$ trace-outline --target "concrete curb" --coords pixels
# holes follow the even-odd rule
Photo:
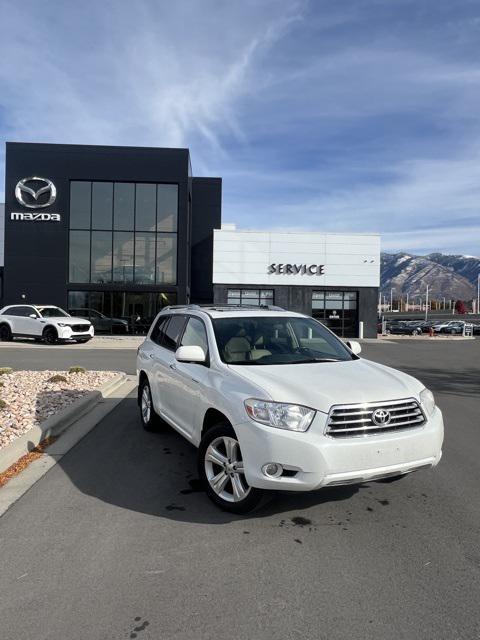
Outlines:
[[[120,372],[114,378],[103,385],[100,389],[93,391],[65,408],[42,423],[36,426],[12,442],[0,451],[0,474],[17,461],[22,456],[28,453],[44,439],[51,436],[58,436],[81,417],[91,410],[98,403],[111,394],[126,381],[127,377],[126,373]]]

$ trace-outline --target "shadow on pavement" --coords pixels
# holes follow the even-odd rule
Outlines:
[[[139,419],[136,398],[130,396],[123,401],[91,432],[76,446],[60,459],[59,465],[79,491],[104,502],[121,508],[182,522],[222,524],[237,520],[264,517],[294,510],[300,511],[314,505],[336,501],[347,500],[362,487],[356,486],[346,486],[305,493],[283,492],[272,492],[266,502],[250,514],[240,516],[221,511],[213,505],[199,486],[196,467],[196,449],[181,436],[169,427],[158,433],[148,433],[143,430]]]

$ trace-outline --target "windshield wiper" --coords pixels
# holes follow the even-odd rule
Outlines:
[[[295,360],[288,363],[291,364],[300,364],[306,363],[327,362],[336,362],[343,361],[342,359],[336,358],[308,358],[310,359],[299,360]]]

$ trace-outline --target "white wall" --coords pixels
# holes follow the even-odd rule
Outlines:
[[[219,284],[244,284],[330,286],[352,286],[378,287],[380,283],[380,236],[376,234],[355,234],[295,233],[263,232],[235,230],[214,230],[214,239],[213,282]],[[268,274],[268,267],[273,263],[289,264],[324,265],[324,275],[294,274]]]
[[[4,221],[5,205],[2,203],[0,203],[0,266],[4,266]]]

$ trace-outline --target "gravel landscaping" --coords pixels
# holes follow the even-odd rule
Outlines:
[[[118,373],[109,371],[88,371],[78,370],[74,372],[60,371],[12,371],[0,368],[0,449],[62,409],[91,392],[99,388],[113,378]]]

